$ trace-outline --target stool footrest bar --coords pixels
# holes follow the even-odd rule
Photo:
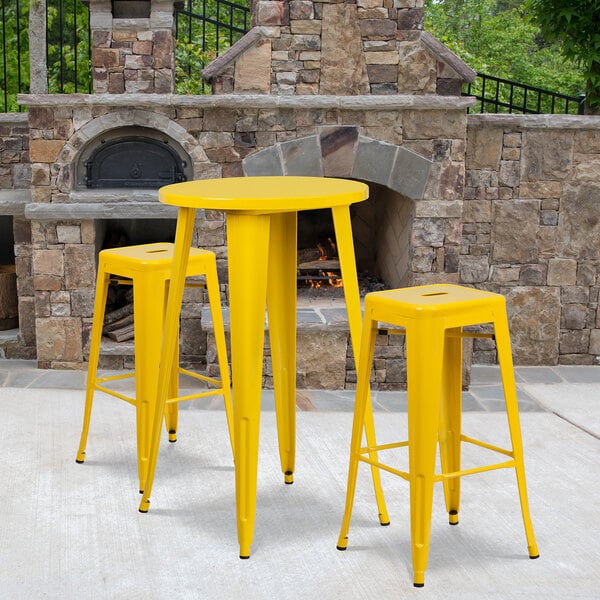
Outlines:
[[[184,369],[185,368],[179,368],[179,373],[199,380],[219,386],[222,386],[221,380],[216,378],[204,375]]]
[[[512,450],[505,449],[480,440],[463,435],[462,434],[460,438],[462,442],[468,443],[508,456],[514,459],[514,454]]]
[[[130,397],[101,385],[95,384],[93,389],[103,392],[107,394],[125,401],[135,406],[136,402],[135,398]]]
[[[172,398],[168,398],[166,401],[167,404],[171,404],[186,401],[200,398],[215,395],[222,395],[224,392],[222,388],[219,389],[209,390],[184,396],[180,396]]]
[[[358,459],[359,461],[367,463],[377,468],[384,470],[400,477],[408,481],[410,480],[410,476],[408,472],[399,470],[378,461],[373,460],[365,456],[359,456]]]

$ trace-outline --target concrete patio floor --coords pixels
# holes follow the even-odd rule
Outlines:
[[[413,588],[410,553],[408,483],[385,473],[382,478],[392,526],[379,527],[368,469],[361,467],[347,552],[338,552],[336,545],[344,504],[353,392],[299,390],[297,466],[294,485],[284,485],[279,466],[271,391],[264,391],[255,536],[250,560],[239,560],[235,523],[234,474],[223,411],[218,400],[183,404],[177,444],[162,444],[149,514],[140,514],[135,455],[134,412],[131,405],[97,394],[85,464],[75,464],[83,408],[85,372],[39,371],[33,362],[0,360],[0,397],[4,425],[0,430],[0,457],[3,482],[0,492],[0,599],[66,598],[125,599],[368,599],[599,599],[600,595],[600,367],[520,367],[517,374],[530,505],[540,553],[538,561],[528,558],[513,472],[501,470],[463,478],[459,527],[448,527],[441,487],[436,487],[429,562],[424,589]],[[470,390],[464,393],[464,433],[502,444],[507,435],[497,368],[475,366]],[[406,394],[399,392],[373,393],[379,442],[399,439],[406,424]],[[465,463],[480,456],[465,451]]]

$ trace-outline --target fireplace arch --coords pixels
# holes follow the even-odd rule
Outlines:
[[[388,287],[399,287],[411,284],[411,243],[412,229],[417,213],[416,204],[423,199],[430,175],[432,161],[404,147],[359,135],[359,127],[349,126],[322,127],[317,134],[282,142],[246,157],[243,162],[244,175],[296,175],[350,178],[368,183],[370,190],[370,200],[351,206],[351,212],[357,267],[364,275],[380,280]],[[299,213],[299,250],[303,251],[322,241],[334,236],[330,210]],[[435,260],[435,255],[430,253],[422,261]],[[326,229],[329,224],[329,234]]]

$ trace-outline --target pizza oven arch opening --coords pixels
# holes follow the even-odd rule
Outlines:
[[[192,178],[192,162],[189,156],[177,142],[162,132],[142,127],[123,127],[106,131],[90,142],[81,153],[76,168],[76,189],[106,189],[123,188],[156,189],[164,185],[185,181]]]

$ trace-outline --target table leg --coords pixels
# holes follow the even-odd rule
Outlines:
[[[285,483],[289,484],[293,483],[295,460],[296,418],[296,306],[297,280],[297,212],[271,215],[271,224],[267,294],[268,320],[273,373],[280,460]]]
[[[358,282],[349,206],[332,207],[332,212],[343,285],[354,359],[357,373],[358,373],[358,361],[360,346],[362,323],[362,314],[360,304],[360,294]],[[382,490],[379,469],[372,467],[372,475],[380,522],[383,526],[389,524],[389,518]],[[376,438],[370,393],[368,389],[365,410],[365,432],[367,444],[371,447],[376,446]],[[371,453],[371,458],[376,461],[376,453]]]
[[[233,398],[237,529],[240,549],[240,558],[249,558],[254,529],[256,502],[260,410],[264,341],[264,331],[269,257],[270,215],[227,213],[227,222],[231,352]]]
[[[195,221],[196,208],[179,208],[172,266],[160,357],[155,409],[148,463],[147,478],[139,508],[140,513],[149,511],[150,497],[155,471],[166,401],[170,390],[172,367],[176,357],[179,329],[179,320],[189,257]]]

